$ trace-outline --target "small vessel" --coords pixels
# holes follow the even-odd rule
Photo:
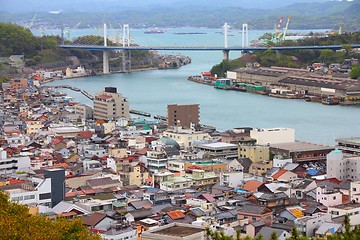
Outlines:
[[[151,29],[152,30],[148,30],[143,33],[147,34],[161,34],[165,33],[165,30]]]

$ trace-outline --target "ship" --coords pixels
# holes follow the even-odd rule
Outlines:
[[[143,33],[147,34],[161,34],[165,33],[165,30],[161,30],[153,29],[152,30],[148,30]]]

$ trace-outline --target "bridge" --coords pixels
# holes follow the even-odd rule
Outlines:
[[[242,46],[228,46],[228,26],[226,22],[223,27],[224,31],[224,46],[184,46],[140,46],[131,44],[130,31],[128,23],[122,26],[123,33],[118,44],[114,44],[108,45],[108,37],[106,24],[104,24],[103,33],[103,45],[95,44],[88,42],[84,42],[67,45],[62,39],[62,43],[59,47],[66,49],[80,49],[96,51],[103,51],[103,74],[109,74],[109,51],[120,51],[122,55],[123,72],[130,71],[131,65],[131,51],[142,50],[147,50],[149,51],[154,50],[177,51],[222,51],[224,54],[224,59],[229,59],[229,51],[241,51],[243,52],[273,50],[277,51],[296,50],[320,50],[329,49],[334,51],[342,49],[343,45],[303,46],[283,46],[261,47],[253,47],[249,45],[248,30],[248,26],[246,23],[242,25]],[[350,48],[360,48],[360,44],[351,44]]]

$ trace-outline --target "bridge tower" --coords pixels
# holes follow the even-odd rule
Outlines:
[[[110,73],[109,68],[109,54],[108,50],[103,50],[103,74],[108,74]],[[104,47],[107,47],[107,27],[105,22],[104,25]]]
[[[223,50],[224,56],[224,60],[229,60],[229,54],[230,50],[225,49],[228,48],[228,25],[226,22],[223,27],[224,29],[224,46],[225,50]]]
[[[248,25],[247,23],[243,23],[242,26],[242,47],[249,47],[248,31]]]
[[[131,69],[131,51],[126,50],[122,50],[122,71],[125,72],[129,72]],[[125,47],[130,47],[130,40],[131,42],[130,35],[130,29],[128,24],[124,24],[122,28],[123,29],[122,38],[122,46]]]

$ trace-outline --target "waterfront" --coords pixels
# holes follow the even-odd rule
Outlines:
[[[63,80],[53,82],[48,85],[69,85],[83,89],[92,94],[103,90],[105,86],[114,86],[130,101],[130,108],[159,115],[166,115],[167,104],[176,103],[199,103],[201,122],[205,124],[216,126],[220,131],[242,126],[259,127],[287,127],[296,128],[296,139],[334,145],[335,138],[360,135],[360,108],[355,106],[327,106],[317,103],[309,103],[302,100],[290,100],[273,98],[256,94],[239,92],[232,92],[217,90],[212,87],[192,82],[187,80],[188,76],[197,75],[202,71],[208,71],[215,64],[219,63],[222,58],[222,52],[197,52],[185,51],[180,53],[192,57],[192,63],[179,69],[146,71],[126,74],[118,74]],[[208,39],[210,45],[220,42],[223,36],[207,29],[208,34],[192,35],[177,35],[168,33],[150,36],[160,41],[175,42],[179,44],[200,45],[201,41]],[[68,90],[61,90],[72,96],[78,101],[92,105],[91,101],[79,93]],[[231,52],[231,58],[236,58],[239,52]],[[258,31],[258,36],[266,31]],[[236,39],[236,36],[228,39]],[[231,44],[237,43],[233,40]]]

